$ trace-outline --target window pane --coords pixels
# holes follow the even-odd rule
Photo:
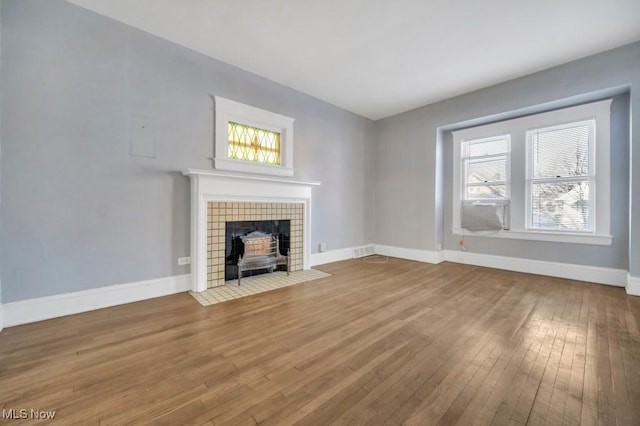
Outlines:
[[[532,132],[533,166],[533,178],[547,178],[581,176],[589,176],[589,130],[590,122],[580,122],[573,125],[536,130]]]
[[[465,199],[506,199],[506,185],[489,185],[467,186],[467,193]]]
[[[228,158],[276,165],[280,165],[280,133],[236,123],[228,122]]]
[[[467,165],[467,183],[480,183],[485,182],[506,181],[506,157],[496,157],[485,160],[470,160]]]
[[[531,220],[533,228],[556,230],[585,231],[589,230],[589,180],[575,182],[532,184],[532,203]]]
[[[467,156],[469,157],[484,156],[504,153],[509,152],[509,141],[508,137],[500,137],[499,139],[475,141],[471,141],[467,142]]]

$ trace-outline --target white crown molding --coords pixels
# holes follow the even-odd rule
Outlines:
[[[436,251],[416,249],[412,249],[376,244],[374,244],[374,251],[376,254],[388,256],[434,264],[440,263],[444,260],[443,251]]]
[[[134,302],[189,291],[191,286],[190,275],[181,275],[103,287],[81,291],[12,302],[2,305],[4,312],[4,324],[8,327],[45,320],[58,317]]]
[[[310,263],[311,267],[350,259],[353,257],[353,248],[342,248],[320,253],[311,253]]]
[[[626,289],[627,294],[635,296],[640,296],[640,277],[635,277],[628,274],[627,278],[627,282]]]

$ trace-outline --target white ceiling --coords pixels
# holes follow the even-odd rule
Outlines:
[[[68,0],[73,3],[280,83],[371,119],[378,119],[521,76],[635,41],[640,39],[640,0],[632,0],[270,0]]]

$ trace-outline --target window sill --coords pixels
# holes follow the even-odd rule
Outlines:
[[[611,246],[613,238],[611,235],[595,234],[581,234],[571,233],[549,232],[543,232],[519,230],[485,231],[469,231],[462,228],[452,228],[452,235],[461,235],[479,237],[499,238],[510,239],[554,242],[580,244]]]
[[[214,169],[238,172],[253,173],[280,176],[293,176],[294,169],[281,166],[270,165],[239,160],[221,159],[214,159]]]

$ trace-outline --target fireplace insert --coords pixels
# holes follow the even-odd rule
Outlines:
[[[268,243],[271,245],[276,244],[278,249],[276,258],[289,256],[290,242],[290,220],[264,220],[262,221],[226,221],[225,226],[225,281],[233,280],[238,278],[238,263],[241,257],[245,258],[246,243],[242,240],[253,233],[257,232],[275,237],[276,241]],[[270,272],[273,268],[269,265],[261,268],[243,270],[243,277]],[[276,262],[275,269],[289,271],[286,262]],[[255,255],[252,252],[250,256]]]
[[[290,267],[289,259],[289,255],[281,255],[279,249],[279,242],[278,237],[258,231],[255,231],[245,236],[241,237],[244,247],[244,252],[239,258],[237,265],[238,285],[240,285],[242,276],[245,271],[263,270],[274,271],[277,265],[281,265],[286,266],[288,276]]]

